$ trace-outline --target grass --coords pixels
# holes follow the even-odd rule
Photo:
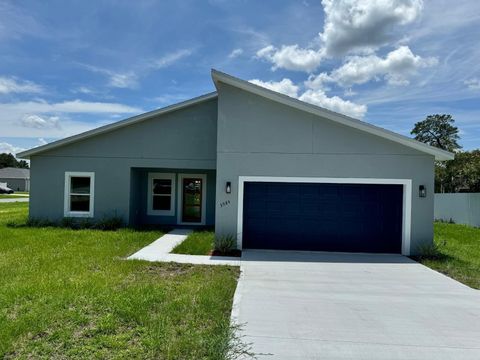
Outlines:
[[[126,261],[121,259],[161,236],[158,231],[135,231],[127,228],[115,231],[81,230],[49,227],[7,226],[11,222],[19,223],[26,218],[28,203],[8,203],[0,205],[0,358],[18,358],[81,359],[88,358],[117,359],[128,358],[157,359],[220,359],[225,357],[231,332],[229,322],[232,299],[238,275],[238,268],[181,265],[170,263],[150,263],[138,261]]]
[[[10,194],[0,194],[0,199],[4,199],[21,198],[28,198],[29,196],[30,195],[18,194],[20,195]]]
[[[462,225],[436,222],[434,226],[435,232],[434,242],[435,246],[434,251],[427,256],[414,258],[416,260],[429,267],[455,279],[475,289],[480,289],[480,229]]]
[[[181,243],[175,247],[172,251],[172,253],[179,254],[202,255],[209,255],[212,250],[214,246],[214,232],[208,231],[200,231],[198,232],[193,232]]]

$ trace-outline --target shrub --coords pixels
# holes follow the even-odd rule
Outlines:
[[[61,227],[75,230],[88,229],[96,229],[106,231],[116,230],[124,226],[125,226],[123,219],[117,216],[106,216],[97,221],[92,221],[91,219],[66,217],[56,222],[50,220],[45,218],[27,218],[23,221],[12,221],[6,224],[7,226],[16,228],[23,227]]]
[[[236,249],[236,238],[232,235],[223,235],[225,236],[220,236],[215,238],[214,247],[214,249],[220,253],[225,254],[229,253],[230,252],[235,249]]]
[[[443,241],[441,245],[439,245],[435,243],[426,245],[422,245],[418,247],[419,253],[418,258],[423,259],[435,260],[439,260],[445,257],[445,256],[440,249],[446,245],[446,241]]]
[[[100,230],[107,231],[116,230],[124,226],[124,222],[122,218],[117,216],[113,216],[109,217],[104,217],[100,220],[94,224],[94,228]]]

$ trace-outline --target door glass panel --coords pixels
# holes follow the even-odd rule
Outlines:
[[[183,193],[183,201],[182,222],[201,222],[202,214],[202,183],[202,179],[196,178],[184,178],[182,183]]]

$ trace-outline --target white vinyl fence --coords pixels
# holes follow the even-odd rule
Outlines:
[[[480,193],[443,193],[441,194],[435,194],[434,216],[436,220],[450,221],[451,220],[459,224],[464,224],[477,227],[480,227]]]

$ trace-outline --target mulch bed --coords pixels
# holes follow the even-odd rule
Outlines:
[[[217,250],[213,250],[208,254],[211,256],[218,256],[237,257],[241,257],[241,255],[242,251],[238,249],[233,249],[235,250],[230,250],[230,251],[226,253],[220,252]]]

